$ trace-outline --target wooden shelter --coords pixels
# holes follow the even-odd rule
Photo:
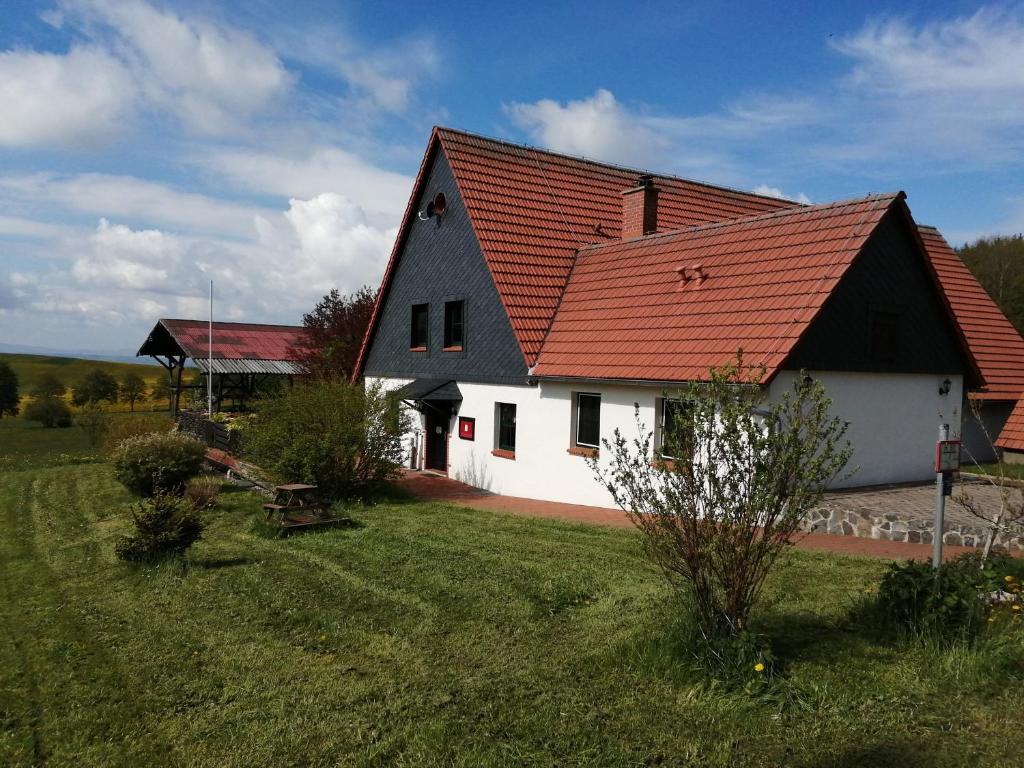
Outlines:
[[[300,361],[305,344],[305,330],[298,326],[221,322],[212,323],[212,350],[210,340],[210,324],[203,320],[159,319],[136,355],[152,357],[167,370],[170,384],[172,414],[178,414],[181,390],[202,387],[206,385],[182,385],[182,373],[189,359],[204,376],[215,375],[215,409],[227,398],[243,401],[255,393],[260,383],[271,377],[287,376],[290,384],[293,376],[304,375],[305,371]]]

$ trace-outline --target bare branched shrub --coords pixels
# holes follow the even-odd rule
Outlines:
[[[736,635],[746,630],[749,614],[777,557],[792,539],[806,513],[820,501],[827,486],[843,473],[853,450],[844,438],[846,424],[828,414],[830,403],[820,383],[801,375],[777,403],[767,403],[760,383],[764,372],[744,369],[741,361],[712,371],[708,382],[695,384],[677,395],[680,403],[672,430],[663,430],[659,447],[636,413],[639,437],[629,441],[616,429],[611,442],[603,441],[611,463],[605,470],[599,458],[589,460],[595,475],[643,534],[645,549],[671,582],[692,596],[697,620],[708,635]]]
[[[966,485],[962,484],[952,499],[959,507],[984,523],[988,531],[982,554],[982,566],[988,558],[995,541],[1000,534],[1007,536],[1020,535],[1024,534],[1024,489],[1008,481],[1003,455],[995,446],[995,440],[988,430],[981,415],[981,404],[975,399],[969,399],[971,416],[975,420],[996,458],[996,472],[981,474],[986,482],[996,489],[999,501],[998,508],[987,510],[977,497],[972,496]],[[979,464],[968,448],[968,458],[975,464]]]
[[[184,497],[192,506],[196,510],[203,510],[214,506],[221,491],[221,482],[218,478],[209,476],[200,476],[189,481],[185,488]]]

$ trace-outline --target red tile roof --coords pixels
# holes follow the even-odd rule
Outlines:
[[[213,322],[213,359],[241,359],[287,361],[297,361],[296,347],[302,348],[304,341],[304,328],[296,326],[219,322]],[[207,321],[197,320],[162,319],[158,322],[166,327],[187,356],[193,358],[208,358],[209,329]]]
[[[974,397],[997,400],[1016,400],[1024,391],[1024,340],[936,228],[919,226],[919,232],[957,321],[985,381],[985,386]]]
[[[1024,397],[1016,402],[1016,404],[995,442],[997,447],[1013,451],[1024,451]]]
[[[535,375],[661,381],[705,380],[710,368],[730,362],[742,347],[746,364],[766,366],[769,377],[779,368],[885,213],[904,196],[900,193],[824,205],[802,207],[661,235],[589,248],[581,252],[535,368]],[[682,285],[677,268],[700,265],[707,279]]]
[[[623,253],[631,246],[620,242],[623,190],[632,187],[644,172],[509,143],[444,128],[435,128],[424,157],[392,252],[356,370],[361,371],[418,196],[428,170],[438,152],[443,152],[450,165],[486,260],[526,360],[530,367],[539,362],[545,371],[550,360],[537,360],[544,342],[581,249],[604,243]],[[923,226],[921,236],[958,327],[989,386],[978,396],[1013,400],[1024,390],[1024,342],[937,231]],[[651,173],[658,190],[658,229],[660,233],[739,219],[773,211],[806,211],[800,204]],[[815,269],[816,247],[809,240],[830,234],[802,232],[786,235],[775,251],[802,270]],[[785,308],[782,298],[774,296],[751,304],[760,311],[779,312]],[[775,357],[767,336],[758,342],[764,354]],[[697,348],[701,355],[711,350],[710,339],[701,339]],[[723,334],[736,323],[726,323],[721,330],[704,332]],[[839,209],[852,203],[814,208]],[[780,347],[788,344],[791,334],[780,339]],[[633,277],[631,269],[623,269],[623,277]],[[559,366],[574,367],[563,358]],[[550,350],[559,349],[557,336]],[[756,273],[742,279],[756,280]],[[731,339],[732,347],[743,339]]]
[[[619,239],[622,220],[622,192],[636,185],[638,177],[646,172],[596,162],[441,128],[434,132],[447,158],[486,259],[528,365],[534,363],[559,302],[579,247]],[[658,232],[662,232],[789,207],[796,203],[652,173],[658,191]]]

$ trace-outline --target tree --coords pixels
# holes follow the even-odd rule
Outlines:
[[[131,412],[134,413],[134,406],[137,400],[145,399],[146,389],[145,381],[139,376],[132,372],[128,372],[122,379],[119,385],[118,393],[120,400],[129,403]]]
[[[31,393],[33,397],[40,398],[60,398],[64,396],[67,390],[63,382],[52,374],[47,373],[42,375],[36,382]]]
[[[166,375],[158,375],[151,389],[150,393],[151,397],[154,401],[159,400],[166,399],[168,404],[168,409],[170,409],[171,403],[171,391],[169,379]]]
[[[90,400],[83,405],[76,424],[85,432],[92,447],[97,449],[103,441],[110,427],[110,416],[103,410],[98,401]]]
[[[352,294],[343,296],[334,288],[316,305],[313,311],[303,316],[303,324],[306,331],[307,347],[296,350],[301,361],[311,375],[317,378],[349,378],[355,367],[360,349],[373,312],[376,295],[371,288],[365,286]]]
[[[19,410],[20,398],[18,377],[7,361],[0,360],[0,419],[5,415],[17,416]]]
[[[1024,332],[1024,235],[1019,234],[1011,236],[998,236],[982,238],[957,250],[960,257],[1018,331]]]
[[[829,401],[821,384],[802,374],[777,403],[766,402],[760,383],[764,372],[744,370],[742,361],[711,371],[709,382],[693,384],[687,391],[679,393],[671,429],[663,429],[661,448],[652,451],[652,434],[641,423],[637,408],[638,438],[628,442],[617,429],[611,441],[602,441],[611,461],[606,469],[596,457],[588,460],[595,475],[642,533],[645,550],[672,583],[692,598],[696,619],[705,637],[734,637],[746,631],[749,616],[769,571],[785,546],[790,543],[806,513],[820,501],[827,486],[843,472],[853,449],[843,440],[846,424],[829,415]]]
[[[95,369],[88,373],[81,383],[74,387],[72,394],[73,405],[80,406],[90,402],[98,402],[105,400],[112,404],[117,402],[118,396],[118,384],[115,378],[109,373],[100,369]]]

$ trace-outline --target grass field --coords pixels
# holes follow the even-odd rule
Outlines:
[[[847,611],[877,580],[884,563],[791,550],[772,580],[756,623],[773,637],[785,667],[767,695],[754,698],[715,687],[694,674],[675,638],[674,599],[630,532],[493,514],[426,503],[387,504],[353,510],[358,527],[275,539],[256,525],[261,500],[245,492],[226,492],[184,568],[133,569],[114,560],[113,542],[126,528],[127,496],[104,463],[40,464],[0,475],[0,765],[149,766],[419,765],[470,766],[1020,766],[1019,731],[1024,695],[1020,669],[994,675],[980,654],[877,644],[849,625]],[[11,437],[11,421],[0,422],[0,441]]]
[[[135,373],[145,380],[148,394],[158,376],[166,376],[166,370],[157,365],[136,364],[82,359],[78,358],[21,354],[0,353],[0,360],[8,362],[18,376],[20,393],[24,402],[31,393],[39,379],[48,373],[54,376],[70,389],[85,378],[87,374],[96,369],[104,370],[120,381],[127,373]],[[166,398],[158,404],[147,400],[136,405],[136,409],[148,410],[166,408],[167,404]],[[112,410],[128,410],[128,406],[120,404]]]

